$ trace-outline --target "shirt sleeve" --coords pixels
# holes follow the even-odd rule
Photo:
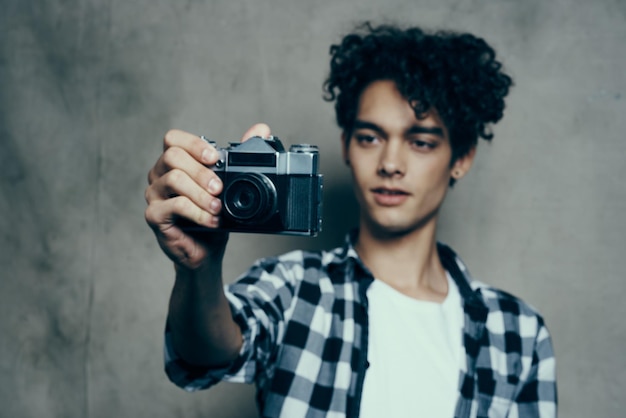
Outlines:
[[[532,360],[530,372],[519,393],[515,399],[509,414],[509,418],[516,418],[520,417],[527,418],[553,418],[557,416],[557,400],[556,369],[554,353],[550,335],[546,327],[542,324],[538,330],[537,337]]]
[[[239,355],[231,364],[221,368],[198,367],[187,363],[174,351],[170,332],[166,326],[164,346],[165,371],[170,380],[178,386],[188,391],[193,391],[208,388],[221,381],[245,383],[254,383],[265,376],[268,366],[276,355],[277,347],[283,336],[287,316],[290,309],[299,273],[298,263],[284,263],[278,258],[258,260],[237,282],[225,287],[225,294],[229,302],[233,318],[242,330],[243,343]]]

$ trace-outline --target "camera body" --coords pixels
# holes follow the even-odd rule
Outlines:
[[[222,202],[221,220],[219,229],[227,231],[294,235],[315,236],[321,229],[322,219],[321,215],[323,180],[322,175],[318,174],[319,154],[316,146],[305,144],[292,145],[287,152],[278,138],[274,137],[265,138],[253,137],[241,143],[232,143],[226,148],[218,148],[215,142],[202,137],[206,141],[215,146],[219,153],[219,159],[211,168],[223,181],[223,189],[220,198]]]

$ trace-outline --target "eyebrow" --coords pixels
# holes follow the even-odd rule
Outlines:
[[[422,126],[418,125],[413,125],[405,131],[406,134],[430,134],[441,137],[441,138],[445,138],[444,130],[440,127],[435,126],[431,127]],[[367,129],[372,130],[380,134],[385,134],[384,129],[378,125],[374,123],[357,119],[354,123],[354,130],[361,129]]]

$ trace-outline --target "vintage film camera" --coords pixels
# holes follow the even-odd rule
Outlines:
[[[242,143],[230,143],[229,148],[218,148],[215,142],[202,137],[206,141],[216,147],[220,155],[218,162],[210,167],[223,181],[221,222],[219,229],[229,231],[314,236],[321,230],[322,183],[322,175],[318,174],[318,150],[316,146],[305,144],[292,145],[287,153],[278,137],[265,138],[253,137]]]

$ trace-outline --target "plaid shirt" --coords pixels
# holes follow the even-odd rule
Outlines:
[[[281,256],[259,260],[237,282],[225,288],[235,320],[241,328],[244,341],[239,357],[228,367],[221,369],[198,368],[187,364],[173,351],[169,331],[165,335],[165,371],[173,382],[189,391],[207,388],[220,381],[256,383],[258,406],[263,417],[358,417],[363,384],[367,368],[368,320],[366,291],[374,278],[358,257],[349,236],[345,245],[330,252],[294,251]],[[555,363],[550,337],[542,319],[534,309],[513,296],[471,279],[463,263],[449,247],[438,243],[438,251],[442,263],[457,285],[463,301],[464,319],[463,342],[466,360],[460,372],[455,418],[484,417],[556,417],[556,400]]]

